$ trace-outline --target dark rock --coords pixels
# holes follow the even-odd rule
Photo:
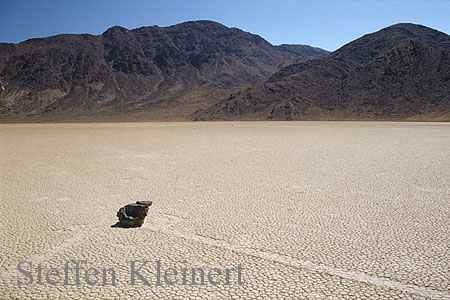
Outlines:
[[[150,206],[152,205],[152,201],[138,201],[135,203],[142,205]]]
[[[139,202],[129,204],[119,209],[117,213],[117,217],[119,218],[119,224],[123,227],[139,227],[143,224],[146,217],[148,213],[148,208],[152,205],[152,201],[137,201]]]

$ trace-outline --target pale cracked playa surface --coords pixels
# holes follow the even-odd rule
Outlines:
[[[0,299],[346,299],[450,299],[450,123],[308,122],[206,122],[199,123],[25,124],[0,125],[0,209],[1,255]],[[130,260],[152,262],[159,260],[165,268],[202,267],[206,269],[242,266],[243,284],[191,286],[182,284],[155,286],[152,264],[146,274],[153,285],[130,286]],[[29,261],[46,269],[54,267],[62,270],[66,260],[87,260],[89,267],[115,269],[117,277],[115,286],[89,285],[82,279],[80,286],[40,284],[36,283],[36,272],[33,284],[18,286],[18,281],[28,279],[16,270],[18,262]],[[115,228],[117,210],[123,205],[140,200],[154,201],[143,227],[135,229]]]

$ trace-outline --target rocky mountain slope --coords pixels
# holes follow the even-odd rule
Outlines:
[[[323,58],[290,65],[277,72],[267,80],[252,87],[235,93],[205,110],[200,110],[192,116],[195,120],[234,119],[311,120],[442,120],[450,121],[450,35],[423,26],[411,24],[397,24],[364,36],[352,42]]]
[[[273,46],[259,36],[209,21],[194,21],[167,27],[152,26],[130,30],[120,27],[112,27],[99,36],[85,34],[75,35],[63,35],[33,39],[17,44],[0,43],[0,120],[64,120],[89,118],[102,121],[108,115],[121,115],[120,119],[135,116],[145,119],[184,118],[200,108],[207,108],[223,97],[239,89],[265,80],[281,68],[290,64],[324,56],[329,53],[321,49],[300,45]]]

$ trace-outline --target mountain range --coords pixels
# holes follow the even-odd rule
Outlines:
[[[240,90],[205,110],[196,112],[195,119],[200,120],[227,119],[304,120],[423,120],[450,121],[450,35],[423,26],[411,24],[397,24],[366,35],[346,45],[323,58],[290,65],[277,72],[265,81],[250,88]]]
[[[283,67],[294,63],[327,56],[328,51],[303,45],[290,45],[274,46],[259,36],[210,21],[194,21],[167,27],[150,26],[131,30],[121,27],[112,27],[99,36],[85,34],[59,35],[46,38],[31,39],[18,44],[0,44],[0,115],[2,119],[21,120],[103,119],[116,117],[120,119],[135,118],[153,119],[170,118],[188,118],[196,109],[208,107],[237,89],[255,84],[266,79]]]
[[[28,40],[18,44],[0,44],[0,121],[54,121],[155,120],[164,119],[179,120],[419,120],[450,121],[450,35],[424,26],[406,23],[394,25],[364,36],[331,53],[321,49],[303,45],[272,45],[259,36],[209,21],[194,21],[167,27],[152,26],[129,30],[122,27],[112,27],[101,35],[64,35]]]

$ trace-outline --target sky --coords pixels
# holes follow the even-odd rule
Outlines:
[[[450,0],[424,0],[420,1],[400,0],[395,1],[381,0],[376,1],[354,0],[341,1],[337,0],[189,0],[130,0],[126,1],[110,0],[0,0],[0,42],[17,43],[30,38],[43,37],[64,33],[81,33],[100,34],[110,27],[117,25],[131,29],[150,25],[167,26],[191,20],[211,20],[219,22],[229,27],[235,27],[261,36],[274,45],[286,43],[293,44],[306,44],[332,51],[363,35],[397,23],[408,22],[425,25],[450,34]]]

